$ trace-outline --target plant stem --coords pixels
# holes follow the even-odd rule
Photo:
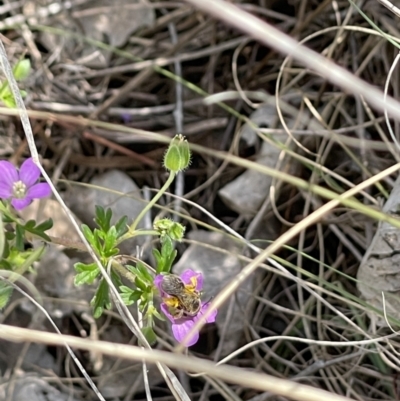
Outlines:
[[[122,237],[121,236],[121,241],[126,239],[132,237],[135,230],[137,226],[146,213],[150,210],[159,199],[162,196],[172,183],[175,177],[175,173],[174,172],[170,172],[170,174],[167,180],[163,186],[158,192],[146,206],[139,214],[129,228],[129,232]]]
[[[122,276],[126,278],[133,283],[135,283],[135,280],[136,276],[127,269],[121,264],[114,260],[112,260],[112,267],[122,275]]]

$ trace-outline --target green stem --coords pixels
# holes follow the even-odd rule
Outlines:
[[[167,180],[163,186],[159,191],[153,198],[139,214],[129,228],[129,232],[122,237],[121,237],[120,241],[124,240],[133,236],[133,232],[134,233],[137,226],[146,213],[151,209],[154,205],[166,191],[172,183],[175,177],[175,173],[174,172],[170,172],[170,174]]]
[[[136,276],[127,269],[122,265],[116,261],[114,260],[112,260],[112,267],[121,275],[133,283],[135,283]]]

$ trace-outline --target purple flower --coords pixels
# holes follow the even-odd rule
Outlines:
[[[175,338],[178,342],[182,342],[186,336],[196,323],[210,307],[210,303],[202,303],[200,299],[200,307],[195,315],[190,315],[179,313],[173,313],[182,308],[179,298],[165,293],[161,287],[164,275],[157,275],[154,280],[154,284],[158,289],[163,301],[161,304],[161,310],[170,321],[172,324],[172,332]],[[203,275],[190,269],[183,271],[180,277],[184,284],[186,293],[197,295],[203,289]],[[197,331],[186,341],[185,345],[188,347],[193,345],[199,340],[199,332]],[[216,309],[206,319],[207,324],[215,322],[217,311]]]
[[[17,210],[21,210],[28,206],[33,200],[49,196],[51,193],[51,187],[46,183],[37,183],[40,176],[40,171],[31,158],[27,158],[23,163],[18,171],[13,164],[7,161],[0,161],[0,198],[5,199],[11,199],[11,205]]]

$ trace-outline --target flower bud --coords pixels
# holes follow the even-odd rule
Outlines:
[[[185,227],[178,223],[166,218],[160,219],[154,222],[153,228],[160,233],[160,239],[163,240],[165,236],[169,236],[172,240],[177,241],[181,241],[183,237],[185,231]]]
[[[164,158],[164,164],[165,168],[172,172],[177,173],[187,168],[190,164],[191,154],[187,140],[180,134],[174,137],[171,142],[168,148]]]

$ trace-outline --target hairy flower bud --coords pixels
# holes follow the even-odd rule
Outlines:
[[[164,158],[164,164],[165,168],[172,172],[177,173],[187,168],[190,164],[191,154],[187,140],[180,134],[174,137],[171,142],[168,148]]]
[[[167,218],[163,218],[155,221],[153,225],[154,229],[159,232],[161,240],[166,236],[169,236],[172,240],[177,241],[181,241],[183,237],[185,231],[185,227],[179,223],[173,221]]]

